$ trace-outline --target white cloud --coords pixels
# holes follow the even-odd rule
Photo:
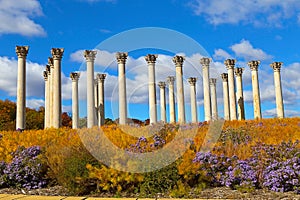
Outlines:
[[[272,109],[266,110],[262,113],[264,117],[277,117],[277,112],[275,107],[274,109]],[[285,110],[285,117],[298,117],[300,114],[300,112],[299,111],[291,110]]]
[[[26,67],[26,92],[27,101],[26,103],[28,107],[37,108],[44,103],[40,99],[44,98],[45,92],[45,83],[43,75],[43,71],[45,70],[45,65],[40,64],[31,62],[32,61],[27,60]],[[17,83],[18,65],[18,61],[14,58],[0,57],[0,90],[6,92],[8,96],[16,97],[17,93]],[[71,99],[71,81],[69,77],[66,77],[64,73],[61,74],[62,80],[62,99]]]
[[[241,40],[241,42],[233,45],[229,48],[235,53],[235,55],[249,61],[252,60],[268,60],[272,59],[272,56],[269,55],[262,50],[257,48],[254,48],[251,43],[247,40]]]
[[[205,17],[208,22],[214,25],[225,24],[240,24],[238,23],[252,24],[256,26],[264,26],[269,25],[278,27],[282,25],[284,19],[289,19],[294,18],[297,20],[297,15],[300,10],[300,1],[296,0],[290,0],[286,1],[278,0],[242,0],[244,1],[236,0],[191,0],[190,5],[196,15],[200,15]]]
[[[0,89],[8,93],[9,96],[16,96],[17,84],[17,61],[14,59],[10,59],[7,57],[0,57]]]
[[[272,109],[266,110],[261,114],[265,117],[276,117],[277,115],[276,108]]]
[[[248,61],[253,60],[258,60],[271,62],[272,57],[274,56],[269,55],[265,52],[262,49],[253,47],[253,45],[247,40],[243,39],[238,43],[234,44],[229,47],[233,54],[230,53],[223,49],[216,49],[214,52],[213,58],[218,61],[222,62],[227,59],[238,58],[236,63],[237,65],[246,66]]]
[[[16,0],[12,1],[4,0],[0,0],[0,34],[18,34],[26,36],[42,36],[46,34],[42,26],[34,22],[31,18],[37,16],[43,15],[41,6],[38,0]]]
[[[299,117],[300,113],[299,111],[293,110],[285,110],[285,116],[288,117]]]
[[[300,78],[300,73],[299,69],[300,67],[300,63],[292,63],[292,64],[285,66],[284,63],[281,69],[281,78],[282,82],[283,94],[284,103],[292,105],[299,104],[300,96],[300,81],[299,76]]]
[[[293,63],[286,66],[284,63],[283,65],[281,69],[281,70],[283,85],[287,87],[292,87],[296,90],[300,92],[300,81],[299,76],[300,78],[300,73],[299,69],[300,67],[300,63],[296,62],[298,63]]]
[[[61,73],[62,91],[62,99],[64,100],[68,100],[72,98],[72,82],[70,76],[67,76],[63,73]]]
[[[45,103],[44,99],[27,99],[26,102],[26,107],[28,107],[34,109],[39,109],[39,107],[43,106],[43,108]]]
[[[62,105],[62,112],[66,112],[71,114],[72,112],[72,106],[68,106]]]
[[[18,67],[17,60],[13,58],[4,57],[0,57],[0,89],[8,93],[9,96],[16,96],[17,86],[17,81]],[[26,95],[29,97],[33,96],[38,97],[42,97],[44,94],[44,85],[43,72],[45,67],[42,65],[28,61],[26,65]]]
[[[98,65],[102,67],[100,68],[111,66],[109,67],[114,66],[116,67],[116,65],[112,65],[115,61],[116,63],[115,53],[111,53],[106,51],[98,50],[97,51],[97,52],[95,60],[95,65]],[[79,62],[83,63],[80,70],[85,70],[86,66],[85,67],[84,61],[85,63],[84,52],[86,50],[78,50],[70,55],[71,61],[78,62]],[[96,68],[95,70],[97,70]]]
[[[222,49],[216,49],[214,53],[213,58],[216,60],[225,60],[233,57],[229,54],[229,53]]]

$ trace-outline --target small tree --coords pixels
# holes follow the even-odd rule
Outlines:
[[[72,119],[68,114],[67,112],[63,112],[62,115],[62,126],[71,128],[72,126]]]

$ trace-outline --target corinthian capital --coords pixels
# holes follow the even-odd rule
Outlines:
[[[225,67],[226,65],[227,70],[231,69],[235,69],[234,68],[236,61],[235,59],[228,59],[224,61]]]
[[[197,79],[196,77],[192,77],[188,78],[188,80],[189,84],[195,86]]]
[[[97,79],[101,81],[104,81],[106,77],[106,74],[104,74],[98,73],[97,75]]]
[[[200,64],[204,67],[208,67],[210,65],[211,59],[212,58],[206,58],[204,57],[200,59]]]
[[[158,56],[157,54],[149,54],[145,56],[145,60],[146,60],[148,64],[155,63]]]
[[[167,83],[170,84],[174,84],[175,81],[175,77],[173,76],[168,76],[167,79]]]
[[[183,63],[185,59],[183,56],[182,56],[177,55],[173,57],[173,62],[174,62],[176,66],[182,66]]]
[[[162,81],[161,80],[158,84],[159,87],[163,89],[166,87],[166,83]]]
[[[273,68],[274,72],[280,72],[281,68],[283,63],[281,62],[273,62],[273,63],[269,65]]]
[[[87,62],[88,61],[94,61],[97,53],[97,51],[93,50],[85,50],[84,52],[84,56]]]
[[[248,63],[249,68],[250,66],[251,71],[257,71],[258,69],[258,65],[259,67],[260,61],[258,60],[254,60],[249,62]]]
[[[47,64],[45,68],[48,75],[51,73],[51,69],[50,65]]]
[[[43,76],[45,81],[49,80],[48,79],[48,75],[47,71],[43,71]]]
[[[53,58],[52,57],[48,57],[48,65],[51,67],[53,67],[54,63],[53,62]]]
[[[223,73],[222,72],[221,77],[223,81],[224,82],[228,82],[228,73]]]
[[[235,68],[235,70],[234,71],[236,76],[242,76],[242,74],[244,70],[244,68]]]
[[[62,59],[63,54],[64,52],[64,48],[53,48],[52,47],[51,52],[53,59],[58,60]]]
[[[23,58],[27,56],[29,48],[29,46],[16,46],[16,53],[18,57]]]
[[[126,52],[117,52],[116,55],[117,62],[120,64],[125,64],[126,62],[127,56],[128,58],[128,53]]]
[[[76,72],[72,72],[71,74],[70,72],[70,77],[73,82],[75,81],[79,81],[78,80],[80,77],[80,73]]]

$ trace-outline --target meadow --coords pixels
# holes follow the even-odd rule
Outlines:
[[[249,192],[261,188],[277,192],[286,192],[291,191],[300,194],[300,118],[293,118],[277,119],[272,119],[235,121],[226,121],[212,148],[208,149],[203,148],[210,124],[205,122],[203,123],[182,125],[174,124],[164,124],[149,134],[149,126],[128,126],[106,125],[100,128],[74,130],[69,128],[38,130],[30,130],[21,132],[15,131],[0,131],[0,188],[9,187],[31,189],[60,185],[68,189],[71,194],[77,195],[100,194],[114,194],[118,196],[125,194],[139,194],[146,197],[159,193],[167,194],[172,197],[188,197],[191,192],[196,193],[207,188],[224,186],[238,191]],[[99,133],[103,133],[109,141],[129,155],[138,156],[144,154],[158,151],[168,147],[177,138],[179,142],[173,152],[184,148],[183,153],[173,162],[166,164],[167,156],[162,156],[158,163],[145,163],[146,169],[155,168],[155,165],[165,167],[152,171],[138,172],[134,173],[128,169],[132,169],[140,163],[128,162],[127,156],[120,156],[117,150],[108,155],[110,165],[97,160],[90,152],[97,152],[97,147],[104,146]],[[123,166],[113,167],[119,163],[123,163]],[[86,144],[93,144],[88,147]],[[100,147],[98,151],[103,151]]]

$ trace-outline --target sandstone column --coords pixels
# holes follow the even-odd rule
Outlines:
[[[23,130],[25,129],[26,121],[25,116],[26,118],[26,58],[28,53],[29,47],[30,46],[16,46],[16,53],[18,57],[18,69],[17,88],[17,98],[16,117],[16,129],[19,130]]]
[[[168,75],[167,80],[169,91],[169,105],[170,119],[170,123],[174,123],[176,122],[175,107],[174,89],[174,85],[175,77],[173,76],[169,76]]]
[[[186,123],[185,122],[185,109],[184,94],[183,75],[182,67],[185,59],[183,56],[180,56],[176,55],[173,59],[176,69],[176,80],[177,98],[178,117],[178,122],[182,124]]]
[[[209,67],[211,60],[212,59],[206,58],[201,58],[200,61],[201,66],[202,64],[203,70],[203,75],[202,73],[203,79],[203,86],[204,104],[204,109],[205,121],[210,121],[211,119],[211,105],[210,94],[209,77],[210,79],[209,71]]]
[[[238,116],[238,120],[244,120],[245,118],[244,101],[243,92],[242,75],[244,68],[235,68],[236,81],[237,93],[236,93],[238,108],[237,106]]]
[[[48,128],[49,114],[48,116],[49,108],[48,100],[49,98],[49,94],[48,92],[50,91],[48,89],[49,87],[48,72],[47,70],[43,72],[43,74],[45,82],[45,101],[43,102],[45,102],[44,106],[45,104],[44,109],[45,107],[44,116],[44,129]]]
[[[190,85],[190,95],[191,101],[190,99],[191,107],[191,117],[192,123],[196,123],[198,122],[197,117],[197,108],[196,91],[196,84],[197,78],[193,77],[189,77],[191,78],[188,78],[188,81]]]
[[[234,68],[236,60],[232,59],[228,59],[223,63],[225,64],[228,71],[228,80],[229,94],[230,112],[230,119],[233,120],[237,120],[236,100],[235,88],[234,73]]]
[[[216,84],[217,79],[215,78],[210,78],[210,86],[211,98],[212,116],[212,120],[217,120],[218,118],[218,114],[217,101]]]
[[[53,77],[54,71],[53,59],[52,57],[48,57],[48,65],[50,68],[49,75],[48,73],[49,89],[49,127],[53,127],[53,81],[54,75]]]
[[[61,117],[62,111],[61,92],[61,61],[64,51],[64,49],[62,48],[53,48],[51,49],[51,53],[52,55],[54,68],[53,73],[53,109],[53,124],[52,124],[54,128],[58,128],[61,127]]]
[[[104,125],[105,120],[105,116],[104,101],[105,103],[104,96],[104,81],[106,77],[106,74],[97,74],[98,86],[98,118],[98,125],[99,127]]]
[[[284,64],[281,62],[273,62],[270,66],[273,68],[274,72],[274,83],[275,87],[276,101],[277,117],[280,118],[284,118],[284,109],[282,93],[281,78],[280,72],[282,64]]]
[[[98,100],[98,82],[97,78],[95,79],[94,80],[94,101],[95,105],[94,106],[95,110],[95,114],[94,119],[95,120],[94,125],[98,125],[98,112],[99,110],[98,105],[99,105]]]
[[[127,106],[126,87],[126,82],[125,69],[125,65],[128,54],[127,52],[118,52],[117,54],[116,52],[116,57],[118,64],[118,78],[119,96],[119,124],[124,125],[126,124],[127,118]]]
[[[45,85],[45,127],[43,128],[47,128],[51,127],[50,120],[50,114],[51,110],[50,103],[51,98],[50,94],[51,92],[50,88],[51,80],[51,66],[47,64],[46,66],[47,80],[46,84]]]
[[[98,99],[98,78],[97,78],[95,79],[94,80],[94,97],[95,109],[97,112],[99,103],[98,101],[99,97]]]
[[[149,55],[145,56],[145,60],[147,61],[148,65],[148,84],[149,90],[148,88],[149,94],[149,108],[150,124],[158,122],[157,121],[157,117],[156,100],[156,93],[155,74],[155,63],[158,56],[159,55],[147,54]]]
[[[229,102],[228,80],[228,75],[227,73],[223,73],[222,72],[221,77],[223,81],[223,93],[224,109],[224,119],[226,120],[230,120]]]
[[[80,73],[76,73],[74,72],[70,74],[70,78],[72,79],[72,128],[75,129],[79,128],[79,111],[78,94],[78,80],[80,76]]]
[[[258,67],[260,63],[260,61],[249,61],[248,64],[251,70],[252,77],[252,81],[253,99],[254,115],[254,119],[261,119],[262,117],[261,113],[260,96],[259,88],[258,73]]]
[[[95,103],[94,84],[94,62],[97,52],[98,51],[92,50],[85,50],[84,52],[84,56],[86,60],[87,64],[87,107],[87,128],[91,128],[95,125],[96,119],[95,120],[96,115],[95,108]]]
[[[160,106],[161,118],[161,122],[162,120],[165,124],[167,122],[166,117],[166,107],[165,92],[166,83],[164,82],[159,82],[158,85],[160,88]]]

